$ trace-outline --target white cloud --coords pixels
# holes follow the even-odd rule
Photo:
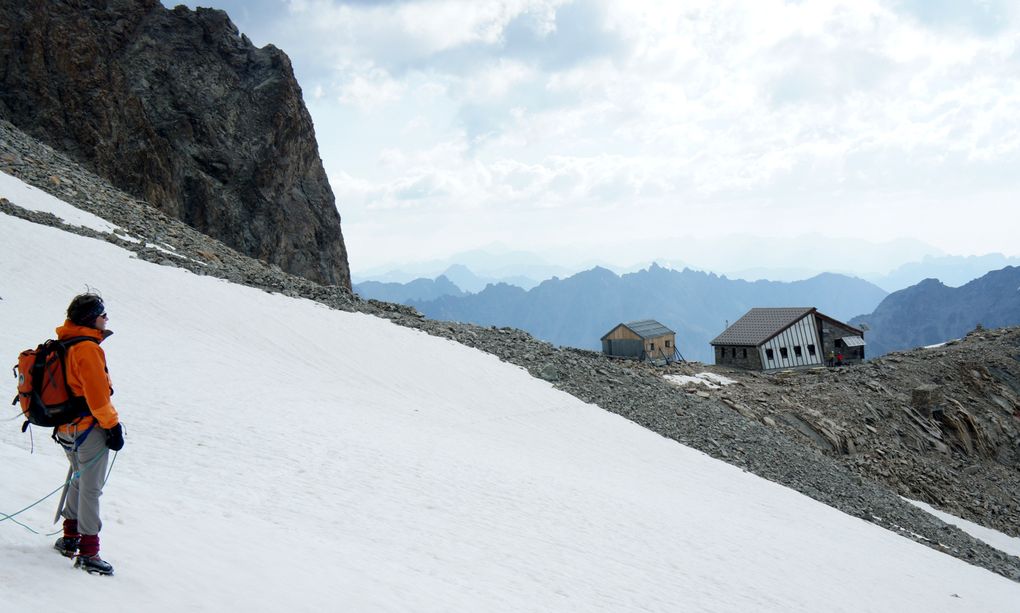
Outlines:
[[[348,58],[367,60],[387,69],[408,63],[419,63],[424,58],[466,45],[496,45],[502,41],[505,28],[515,19],[530,15],[533,28],[540,33],[547,33],[555,29],[552,18],[556,6],[563,4],[565,0],[425,0],[414,2],[379,3],[357,5],[331,0],[288,0],[292,19],[301,22],[325,48]]]
[[[1020,26],[1009,4],[993,3],[991,14],[972,2],[953,7],[952,18],[919,2],[852,0],[691,0],[686,2],[587,0],[432,0],[355,4],[323,0],[290,0],[288,17],[271,30],[292,38],[272,41],[290,52],[299,73],[326,75],[306,89],[338,101],[337,110],[317,101],[316,114],[339,113],[357,125],[358,138],[348,141],[342,125],[318,140],[339,139],[336,158],[326,159],[334,184],[345,220],[356,219],[358,228],[379,228],[367,219],[386,219],[388,233],[400,235],[410,258],[427,227],[506,242],[556,240],[556,230],[534,231],[537,221],[568,229],[575,240],[600,244],[624,230],[602,220],[608,210],[653,218],[661,228],[684,226],[709,235],[738,226],[749,231],[811,211],[803,232],[844,226],[850,208],[862,238],[885,232],[925,232],[916,238],[977,253],[994,249],[1017,253],[1016,242],[966,215],[970,209],[1020,226],[1020,213],[1003,205],[1020,194]]]
[[[467,84],[464,98],[476,101],[499,100],[510,93],[514,88],[529,80],[535,74],[533,70],[522,62],[509,60],[499,60],[489,65],[479,73],[474,74]]]
[[[349,70],[343,77],[343,81],[336,86],[338,93],[337,99],[342,103],[353,105],[364,110],[370,110],[400,100],[404,93],[405,84],[394,79],[384,72],[377,69],[367,68],[360,71]]]

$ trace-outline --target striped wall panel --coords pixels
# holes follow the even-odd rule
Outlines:
[[[823,365],[824,360],[822,344],[818,335],[816,321],[813,313],[809,313],[803,318],[766,343],[759,347],[759,351],[763,367],[767,370],[805,366]],[[813,345],[815,354],[811,356],[808,345]],[[771,360],[767,357],[770,349],[773,356]],[[798,346],[801,355],[797,357]],[[787,356],[783,357],[783,348]]]

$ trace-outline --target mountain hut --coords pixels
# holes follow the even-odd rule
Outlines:
[[[642,320],[619,324],[601,338],[603,353],[608,356],[632,358],[651,361],[658,364],[665,364],[682,359],[676,347],[675,332],[654,320]]]
[[[842,364],[861,363],[864,359],[864,332],[821,313],[812,307],[794,308],[753,308],[709,343],[715,348],[715,364],[765,371],[788,368],[836,365],[828,356],[842,355]]]

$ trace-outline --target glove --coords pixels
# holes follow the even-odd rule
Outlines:
[[[114,451],[118,451],[122,449],[124,445],[124,439],[122,425],[119,423],[112,428],[108,429],[106,433],[107,437],[107,441],[106,444],[108,448]]]

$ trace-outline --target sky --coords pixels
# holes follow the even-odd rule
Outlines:
[[[113,335],[103,343],[127,444],[114,460],[102,497],[101,556],[115,566],[115,577],[90,577],[52,550],[56,496],[30,506],[63,483],[67,460],[45,431],[34,429],[34,453],[17,408],[4,405],[0,414],[0,526],[0,610],[15,613],[72,609],[80,613],[212,611],[279,612],[601,611],[826,612],[910,611],[969,613],[1015,610],[1020,584],[846,514],[673,441],[565,393],[490,354],[376,318],[140,260],[116,245],[0,214],[0,316],[19,325],[0,327],[0,347],[7,356],[53,335],[70,298],[87,282],[103,294]],[[110,225],[0,173],[0,193],[17,204],[109,233]],[[993,540],[1013,552],[1020,540],[999,534]]]
[[[595,260],[625,265],[645,258],[725,266],[803,267],[805,260],[847,259],[845,244],[906,260],[925,254],[1020,256],[1020,171],[1020,5],[1008,0],[692,0],[683,2],[591,0],[254,0],[211,0],[204,4],[224,9],[257,46],[272,43],[289,53],[314,121],[320,150],[341,214],[352,271],[431,260],[472,249],[519,249],[556,262]]]

